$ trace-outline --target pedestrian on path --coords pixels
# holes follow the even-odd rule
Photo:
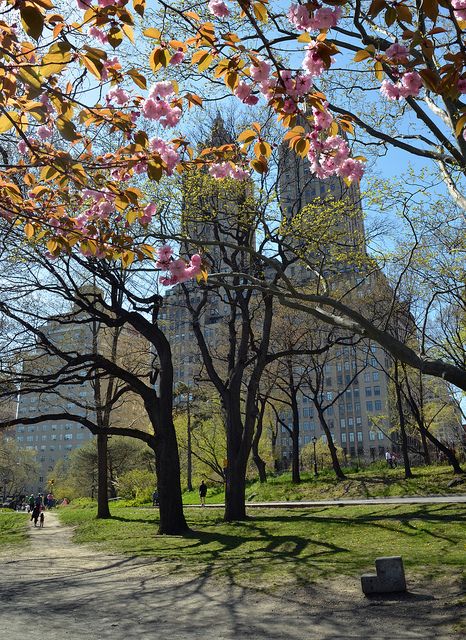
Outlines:
[[[31,521],[34,520],[34,526],[37,527],[37,522],[39,518],[41,511],[41,506],[36,504],[33,509],[31,517]]]
[[[202,506],[205,506],[205,500],[207,492],[207,486],[204,481],[203,479],[199,488],[199,492],[200,500]]]

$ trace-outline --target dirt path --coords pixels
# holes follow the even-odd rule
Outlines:
[[[0,555],[0,638],[11,640],[149,640],[229,640],[246,638],[253,640],[342,640],[357,638],[361,640],[448,640],[459,638],[451,629],[459,623],[462,611],[456,603],[461,595],[451,585],[447,591],[410,584],[411,592],[402,598],[368,600],[362,596],[357,580],[341,578],[344,588],[333,585],[327,588],[322,585],[288,591],[280,595],[266,594],[205,576],[189,577],[173,573],[174,567],[153,558],[141,559],[101,554],[86,546],[71,543],[72,529],[60,526],[56,514],[47,513],[45,529],[31,528],[31,545],[12,556],[11,551]]]

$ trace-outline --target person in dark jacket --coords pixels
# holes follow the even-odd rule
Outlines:
[[[33,509],[31,517],[31,521],[34,520],[34,526],[37,527],[37,522],[39,518],[41,510],[41,505],[38,505],[36,504]]]
[[[202,506],[205,506],[205,500],[207,492],[207,486],[204,481],[203,479],[199,488],[199,492],[200,500]]]

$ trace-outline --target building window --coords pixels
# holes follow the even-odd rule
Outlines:
[[[26,439],[27,442],[32,442],[34,440],[34,436],[27,436]]]
[[[349,417],[348,420],[348,426],[351,427],[352,427],[354,423],[354,419],[351,417]]]
[[[372,377],[373,381],[379,381],[379,373],[378,371],[374,371],[372,374]]]
[[[366,387],[365,389],[365,393],[366,397],[368,397],[372,396],[372,388],[370,387]]]
[[[360,431],[358,431],[357,434],[357,440],[358,442],[362,442],[363,440],[363,433]]]
[[[370,432],[369,430],[369,439],[370,441],[374,441],[376,438],[375,432],[371,430]]]
[[[362,423],[362,418],[360,417],[356,417],[356,425],[361,425]]]
[[[341,440],[342,444],[346,444],[347,440],[347,434],[344,432],[342,432],[341,435]]]
[[[384,438],[384,435],[380,430],[377,435],[378,435],[378,439],[381,440],[385,439]]]
[[[350,443],[354,443],[355,438],[354,437],[354,432],[350,432],[349,435],[349,441]]]
[[[374,386],[373,393],[374,391],[374,396],[380,396],[381,394],[380,386]]]
[[[373,403],[371,401],[367,401],[369,402],[366,402],[366,410],[369,411],[373,411]]]
[[[364,381],[366,382],[370,382],[370,373],[368,372],[367,371],[364,375]]]
[[[382,404],[381,400],[376,400],[374,404],[376,412],[377,411],[381,411],[382,409]]]
[[[73,437],[73,435],[71,434],[65,434],[64,439],[67,440],[71,440]]]
[[[341,429],[346,427],[346,421],[343,417],[341,420],[340,418],[340,427]]]

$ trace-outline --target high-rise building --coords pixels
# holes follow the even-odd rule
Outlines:
[[[95,382],[85,369],[73,371],[57,377],[58,383],[45,384],[42,376],[59,370],[64,363],[53,351],[38,345],[25,355],[23,361],[23,388],[19,390],[17,418],[66,413],[86,417],[95,423],[99,402]],[[68,317],[57,319],[51,318],[42,329],[46,339],[60,351],[66,354],[87,353],[97,352],[108,357],[115,353],[117,362],[142,376],[148,376],[150,359],[148,346],[144,339],[132,329],[118,329],[119,335],[115,335],[115,330],[85,318],[74,308]],[[36,424],[18,424],[10,433],[20,446],[36,452],[39,471],[37,477],[31,478],[28,490],[34,492],[47,490],[47,481],[56,463],[61,460],[66,460],[72,451],[94,438],[93,434],[86,427],[71,419],[42,420]],[[130,392],[117,396],[121,385],[115,380],[110,399],[113,404],[110,413],[110,426],[144,428],[147,422],[145,411],[140,397]],[[106,403],[109,379],[104,376],[101,380],[101,392],[100,403]]]
[[[336,286],[351,288],[358,283],[354,295],[368,300],[371,291],[380,287],[380,276],[370,276],[357,266],[366,255],[363,215],[358,185],[348,186],[339,178],[317,179],[311,175],[306,162],[282,147],[279,164],[280,205],[290,224],[290,235],[293,248],[307,252],[306,258],[315,256],[316,264]],[[390,429],[388,394],[388,378],[384,371],[389,365],[389,360],[381,348],[364,341],[355,347],[343,346],[333,349],[325,364],[325,381],[321,392],[329,402],[336,400],[326,411],[327,422],[335,442],[347,455],[377,459],[392,445],[387,435]],[[242,204],[226,191],[222,193],[222,180],[215,184],[215,200],[208,200],[207,191],[191,187],[184,195],[184,217],[190,236],[196,238],[196,245],[202,239],[218,241],[219,247],[207,251],[215,258],[209,268],[215,270],[228,270],[228,254],[223,260],[220,247],[222,241],[234,243]],[[174,365],[174,381],[190,385],[197,378],[206,379],[201,356],[191,326],[192,320],[185,294],[179,286],[167,291],[163,315],[172,346]],[[231,311],[225,291],[221,289],[205,293],[195,283],[187,284],[190,303],[197,306],[205,298],[199,322],[213,357],[219,362],[225,355],[226,344],[225,323]],[[298,408],[300,420],[300,445],[309,444],[313,438],[326,439],[309,396],[309,390],[304,385],[298,394]],[[306,233],[316,225],[315,216],[320,215],[324,207],[336,210],[335,218],[329,222],[329,215],[324,212],[328,227],[320,242],[310,242]],[[304,263],[297,262],[289,268],[289,274],[297,286],[305,286],[315,277]],[[282,427],[277,436],[277,454],[286,463],[291,457],[291,439],[286,428]],[[215,144],[231,142],[221,120],[217,118],[214,124],[213,136]],[[291,411],[282,410],[282,420],[291,425]],[[234,224],[217,224],[226,216],[234,220]],[[247,195],[252,202],[252,186],[247,185]],[[297,361],[296,368],[302,367],[304,363]],[[248,240],[254,245],[254,235]],[[199,173],[198,181],[206,174]],[[190,222],[190,211],[195,213]]]

